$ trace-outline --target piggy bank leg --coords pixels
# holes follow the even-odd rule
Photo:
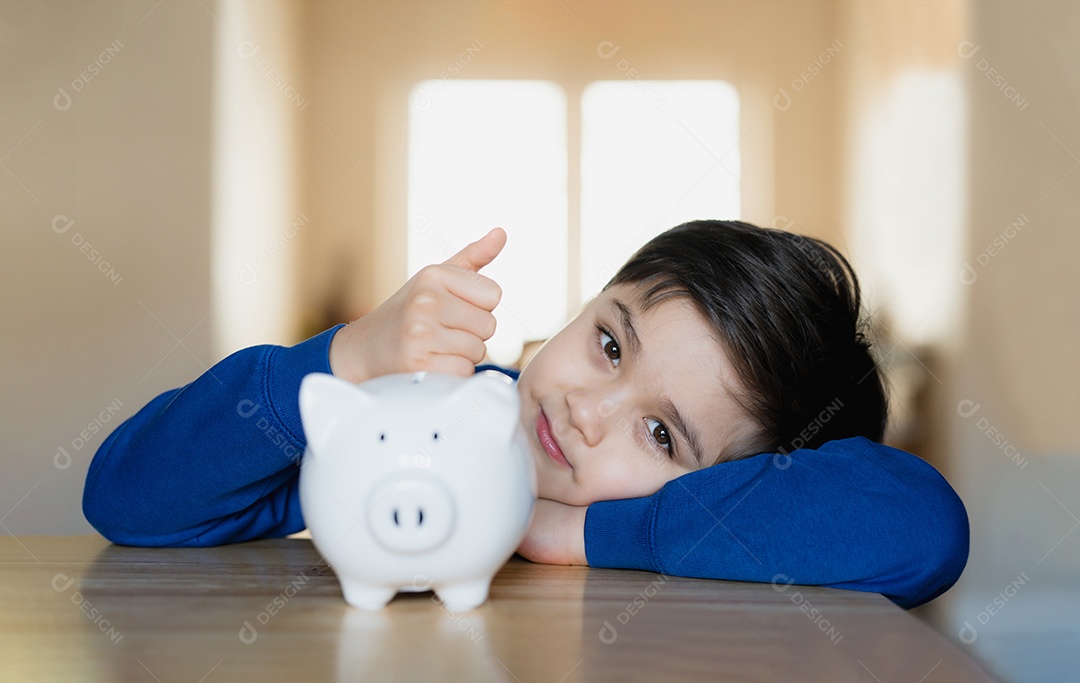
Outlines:
[[[367,610],[380,610],[396,595],[396,589],[359,582],[342,580],[341,585],[346,602],[356,607]]]
[[[448,610],[453,611],[465,611],[473,609],[483,603],[487,598],[492,577],[487,577],[482,579],[452,583],[436,588],[435,592]]]

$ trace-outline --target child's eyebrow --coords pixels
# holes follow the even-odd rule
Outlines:
[[[634,314],[627,305],[620,300],[613,298],[612,303],[618,312],[620,325],[624,334],[624,338],[627,339],[631,351],[635,356],[640,352],[641,346],[634,324]]]
[[[662,411],[667,419],[671,422],[675,429],[681,433],[689,444],[693,459],[699,468],[703,467],[702,452],[697,431],[687,422],[683,419],[682,415],[677,408],[667,396],[660,396],[659,401]]]
[[[687,421],[669,397],[662,395],[657,400],[666,420],[681,434],[690,447],[692,458],[699,468],[704,466],[699,432]],[[610,301],[617,311],[620,326],[632,354],[636,357],[641,350],[641,343],[636,331],[634,323],[634,312],[621,300],[614,298]]]

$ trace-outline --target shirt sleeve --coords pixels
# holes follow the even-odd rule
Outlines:
[[[305,529],[299,502],[298,477],[305,444],[299,408],[299,388],[302,377],[311,372],[331,373],[328,350],[335,332],[345,325],[338,325],[292,347],[258,345],[231,354],[188,385],[162,393],[120,425],[102,443],[91,462],[84,487],[83,512],[88,521],[105,537],[118,544],[149,546],[206,546],[286,535]]]
[[[817,450],[804,449],[785,454],[763,454],[698,470],[666,483],[661,490],[649,497],[597,502],[587,508],[585,527],[586,558],[590,566],[640,569],[678,576],[774,583],[774,587],[791,583],[878,592],[908,610],[944,593],[957,581],[968,559],[969,522],[963,503],[944,477],[925,461],[909,453],[859,437],[828,442]]]

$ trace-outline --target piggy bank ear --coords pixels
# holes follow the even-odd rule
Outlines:
[[[509,377],[497,371],[488,370],[473,375],[460,385],[444,401],[454,409],[469,410],[489,421],[496,433],[509,437],[519,421],[520,399],[515,383]]]
[[[344,422],[355,417],[367,406],[375,402],[370,393],[348,381],[326,373],[310,373],[303,378],[300,385],[299,402],[302,424],[307,442],[316,454],[321,450],[335,430]]]

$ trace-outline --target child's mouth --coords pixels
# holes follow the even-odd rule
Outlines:
[[[551,432],[550,425],[541,407],[538,412],[536,424],[536,431],[540,444],[549,457],[557,463],[566,467],[573,468],[563,454]]]

